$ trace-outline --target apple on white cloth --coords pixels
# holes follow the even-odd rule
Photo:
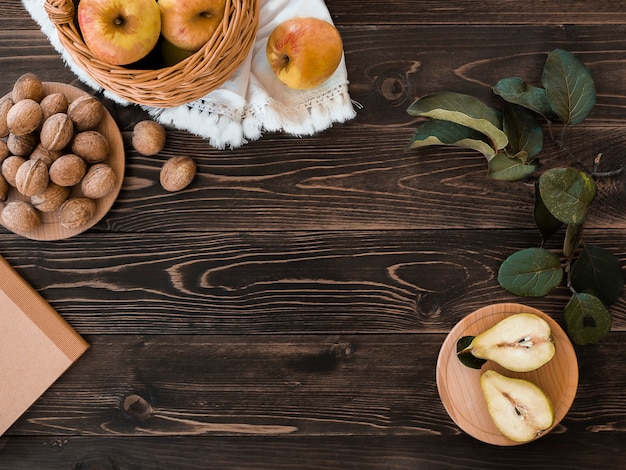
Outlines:
[[[343,54],[343,46],[340,34],[332,24],[324,20],[313,17],[295,17],[278,24],[267,39],[266,54],[271,67],[279,80],[289,87],[296,89],[309,89],[318,87],[329,78],[340,64]]]

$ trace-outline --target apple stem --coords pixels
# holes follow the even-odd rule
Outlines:
[[[121,15],[117,17],[116,17],[114,21],[115,25],[120,26],[121,26],[125,23],[124,19]]]

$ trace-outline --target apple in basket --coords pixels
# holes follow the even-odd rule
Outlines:
[[[343,56],[343,47],[341,37],[335,26],[324,20],[311,17],[295,17],[281,23],[271,32],[266,45],[266,55],[270,65],[278,79],[290,88],[299,89],[311,89],[319,86],[331,77],[339,65]]]
[[[77,17],[79,26],[85,43],[95,57],[107,63],[114,65],[127,65],[142,59],[157,45],[161,30],[161,18],[159,8],[155,0],[81,0],[78,5]]]
[[[161,57],[165,66],[168,67],[172,66],[184,60],[194,54],[195,52],[191,51],[187,51],[178,47],[174,45],[166,39],[162,38],[160,47]]]
[[[159,0],[158,5],[161,12],[161,35],[174,46],[185,51],[196,51],[209,41],[219,26],[225,14],[226,0]]]

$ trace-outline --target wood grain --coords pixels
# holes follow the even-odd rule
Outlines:
[[[338,22],[349,24],[361,24],[365,23],[378,25],[393,24],[420,24],[424,25],[441,24],[475,24],[483,26],[502,25],[537,24],[543,25],[566,24],[623,24],[626,19],[625,11],[619,4],[603,2],[593,4],[571,0],[556,3],[544,0],[538,0],[531,4],[512,0],[465,1],[461,0],[446,1],[426,0],[415,1],[405,0],[390,2],[383,0],[374,1],[342,0],[327,0],[326,4]]]
[[[375,232],[354,230],[342,232],[271,232],[167,234],[85,234],[78,240],[38,244],[13,236],[0,239],[5,257],[81,333],[243,333],[356,331],[361,332],[446,332],[464,316],[487,304],[515,299],[498,285],[496,278],[500,264],[509,254],[526,247],[540,245],[537,231],[499,230],[393,231]],[[586,231],[586,242],[612,251],[626,265],[626,253],[623,249],[624,231]],[[564,287],[544,299],[529,299],[530,304],[555,316],[560,314],[572,294]],[[614,328],[622,330],[626,327],[626,303],[623,297],[613,308]]]
[[[105,103],[123,133],[127,159],[126,176],[118,199],[105,219],[81,236],[54,242],[35,242],[0,229],[0,253],[88,340],[92,347],[0,440],[0,469],[108,469],[370,469],[527,468],[534,466],[557,469],[621,468],[626,457],[625,422],[626,295],[611,308],[614,319],[611,334],[598,345],[575,348],[579,363],[579,388],[571,410],[556,429],[530,445],[506,448],[484,444],[460,430],[446,413],[436,389],[436,356],[448,332],[466,315],[488,303],[521,301],[505,292],[496,282],[499,263],[515,250],[541,244],[532,220],[533,186],[488,180],[484,157],[467,150],[435,148],[404,152],[418,121],[405,111],[417,96],[444,89],[473,94],[496,107],[502,104],[491,89],[500,78],[516,75],[538,84],[547,53],[556,47],[575,52],[589,67],[597,84],[597,103],[589,120],[567,132],[567,148],[587,167],[602,153],[600,171],[614,172],[624,165],[626,100],[626,10],[617,2],[435,1],[327,0],[328,8],[344,40],[350,92],[359,110],[356,119],[305,139],[272,132],[238,149],[216,150],[201,138],[171,128],[163,154],[146,158],[131,150],[130,133],[134,124],[148,116],[142,109]],[[47,81],[81,85],[19,2],[0,0],[0,95],[4,95],[23,72],[36,71]],[[623,173],[602,179],[584,233],[585,242],[609,249],[626,267],[626,179]],[[157,177],[164,160],[177,154],[191,155],[199,165],[197,178],[187,190],[170,195],[160,189]],[[564,285],[547,298],[522,300],[558,320],[571,293]],[[570,163],[548,138],[540,161],[548,168]],[[558,235],[546,245],[555,252],[561,246]]]
[[[408,435],[417,437],[456,436],[462,433],[446,413],[437,391],[435,364],[446,334],[360,334],[336,332],[332,334],[220,335],[86,335],[92,347],[14,426],[10,435],[137,437],[233,436],[241,438],[266,437],[377,436]],[[549,441],[553,435],[586,435],[591,439],[605,433],[623,434],[626,412],[621,405],[626,399],[626,377],[621,373],[622,363],[613,359],[626,353],[625,332],[613,332],[599,345],[576,349],[580,372],[578,391],[570,412],[555,429],[539,441]],[[142,398],[135,405],[124,407],[128,396]],[[533,449],[536,443],[521,448]]]
[[[61,468],[74,468],[84,470],[161,470],[166,467],[180,470],[195,470],[199,468],[214,468],[268,470],[317,470],[321,467],[330,470],[343,470],[347,468],[381,470],[410,470],[421,469],[446,470],[452,468],[530,468],[539,460],[548,468],[559,470],[587,470],[601,463],[618,469],[626,456],[622,442],[623,437],[616,433],[602,433],[594,436],[594,445],[589,445],[589,437],[584,434],[563,433],[550,435],[534,444],[530,453],[528,447],[512,449],[483,444],[465,435],[420,437],[400,435],[382,439],[377,436],[289,437],[269,437],[242,439],[237,437],[205,437],[189,436],[182,438],[138,437],[120,437],[116,438],[48,436],[10,437],[2,454],[3,462],[14,470],[32,470],[33,465],[42,470],[57,470]]]

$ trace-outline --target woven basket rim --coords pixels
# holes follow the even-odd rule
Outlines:
[[[174,65],[157,69],[132,69],[127,67],[109,64],[94,57],[84,41],[77,25],[76,12],[78,0],[45,0],[45,9],[58,34],[59,40],[77,66],[101,87],[132,103],[154,107],[169,108],[189,103],[201,98],[226,82],[245,60],[253,46],[256,36],[260,6],[258,0],[226,0],[226,13],[218,29],[211,39],[198,51],[189,57]]]

